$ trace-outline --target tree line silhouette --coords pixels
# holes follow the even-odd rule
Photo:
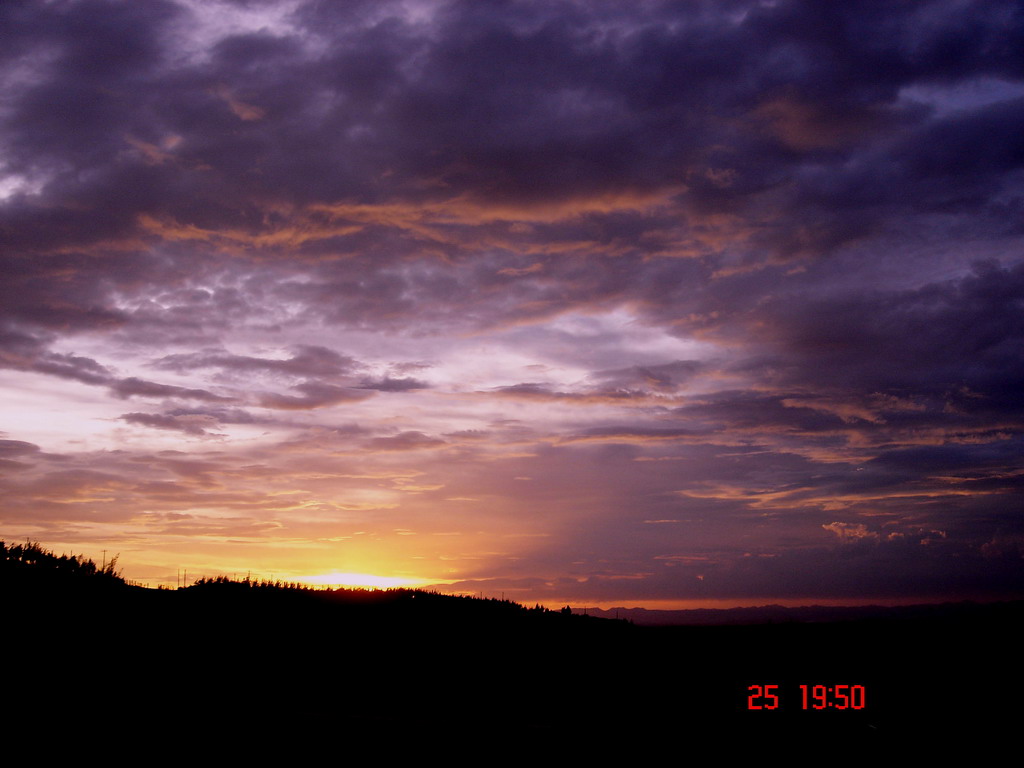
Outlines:
[[[80,600],[84,591],[109,597],[112,590],[131,596],[138,611],[142,600],[159,600],[160,609],[169,609],[168,593],[174,593],[196,610],[224,608],[229,605],[235,612],[257,605],[261,609],[306,611],[333,606],[351,610],[373,609],[377,620],[414,618],[433,622],[471,620],[487,622],[532,620],[561,621],[628,624],[574,614],[568,605],[556,611],[537,604],[530,608],[509,599],[445,594],[430,590],[403,588],[357,588],[323,587],[266,578],[201,577],[189,585],[172,590],[167,588],[149,589],[123,578],[117,555],[100,565],[82,555],[57,554],[36,542],[13,544],[0,540],[0,580],[9,596],[30,594],[37,600],[44,591],[48,599],[59,601],[69,590]]]

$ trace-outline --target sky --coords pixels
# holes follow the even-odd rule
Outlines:
[[[409,585],[551,605],[683,606],[986,600],[1024,597],[1024,6],[1011,0],[892,2],[516,0],[144,0],[5,0],[0,17],[0,536],[103,559],[116,555],[126,577],[151,586],[222,573],[318,583]]]

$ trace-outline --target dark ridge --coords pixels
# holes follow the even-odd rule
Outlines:
[[[699,742],[739,749],[791,744],[843,746],[844,753],[874,754],[897,744],[1011,731],[1019,710],[1005,705],[1004,689],[1020,690],[1020,666],[1016,663],[1021,607],[989,607],[926,621],[785,622],[752,626],[645,627],[498,600],[448,596],[419,590],[323,590],[269,581],[202,579],[185,589],[156,591],[129,584],[116,573],[116,560],[100,567],[82,557],[53,555],[34,544],[0,546],[0,583],[5,619],[4,687],[12,703],[6,731],[31,744],[50,743],[53,733],[72,745],[140,740],[185,760],[214,744],[222,758],[287,754],[289,761],[312,759],[323,750],[369,750],[377,757],[442,749],[475,760],[548,754],[651,759],[666,752],[681,755]],[[864,708],[802,708],[800,685],[864,692]],[[770,710],[752,686],[772,686],[782,705]]]

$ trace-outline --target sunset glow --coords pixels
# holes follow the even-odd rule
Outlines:
[[[391,577],[382,577],[369,574],[332,572],[332,573],[298,579],[300,583],[328,586],[334,588],[359,588],[380,589],[403,588],[417,588],[426,584],[428,580],[413,580]]]
[[[830,3],[793,1],[603,3],[451,0],[348,2],[69,2],[1,4],[0,261],[0,538],[118,561],[126,578],[154,587],[193,577],[247,574],[327,586],[413,586],[558,606],[726,605],[984,600],[1024,596],[1024,228],[1024,76],[1018,51],[1024,20],[1019,2]]]

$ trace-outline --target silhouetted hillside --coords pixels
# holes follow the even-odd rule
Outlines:
[[[201,625],[205,631],[246,631],[288,642],[297,629],[371,636],[416,631],[420,642],[432,642],[426,633],[490,630],[505,632],[531,631],[540,627],[549,632],[577,631],[586,626],[590,632],[628,631],[628,622],[599,620],[536,606],[530,609],[513,601],[448,595],[413,589],[339,589],[314,588],[299,584],[250,579],[202,578],[190,586],[173,590],[144,588],[127,583],[116,571],[117,557],[102,566],[80,556],[57,555],[33,543],[8,545],[0,541],[0,582],[8,602],[32,613],[47,609],[48,621],[71,616],[104,615],[106,621],[123,622],[131,628]],[[375,641],[387,643],[387,638],[375,637]]]
[[[1017,709],[1004,706],[1000,693],[1021,683],[1016,657],[1021,610],[972,614],[969,621],[937,614],[928,620],[657,628],[522,606],[510,601],[456,597],[415,590],[323,590],[267,581],[206,579],[179,590],[150,590],[128,584],[116,574],[114,561],[101,567],[80,557],[57,556],[33,544],[0,547],[0,586],[4,602],[8,699],[17,702],[7,731],[45,740],[56,731],[69,743],[87,743],[101,734],[145,739],[171,750],[205,740],[259,753],[271,746],[287,750],[361,743],[384,755],[404,745],[416,749],[491,744],[476,757],[541,749],[566,755],[586,753],[636,758],[698,742],[844,744],[844,750],[871,753],[900,741],[922,742],[941,732],[953,738],[1014,728]],[[813,688],[846,691],[856,685],[866,698],[864,707],[814,707]],[[773,707],[750,686],[769,686],[782,704]]]

